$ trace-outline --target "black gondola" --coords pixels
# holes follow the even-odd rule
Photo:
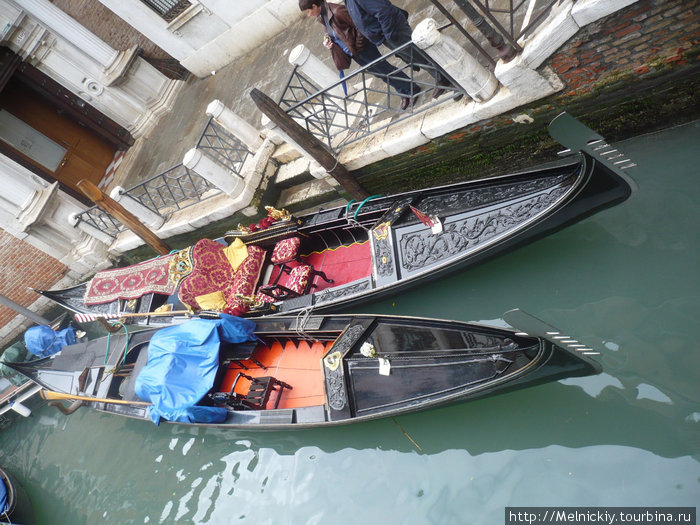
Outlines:
[[[339,425],[408,413],[573,376],[583,376],[600,372],[602,367],[589,356],[598,353],[519,310],[504,313],[504,320],[521,331],[479,324],[408,317],[371,315],[287,316],[268,316],[251,321],[223,315],[226,319],[254,326],[253,342],[241,340],[234,344],[224,337],[206,352],[199,347],[182,350],[182,336],[165,330],[184,329],[187,323],[158,330],[150,328],[134,333],[128,342],[123,334],[66,347],[59,356],[13,366],[46,389],[42,394],[49,399],[82,400],[93,409],[139,419],[154,419],[153,406],[164,413],[157,400],[183,398],[183,388],[200,393],[191,398],[193,407],[219,411],[221,418],[209,423],[188,417],[178,422],[224,428],[277,430]],[[168,363],[157,380],[177,382],[165,397],[160,395],[161,383],[154,387],[150,367],[160,367],[160,363]],[[189,378],[175,380],[172,372],[190,367],[197,369],[192,377],[207,378],[195,386]],[[212,370],[185,361],[195,354],[214,364]],[[171,336],[179,343],[164,355],[158,348]],[[188,323],[209,323],[216,321],[196,319]],[[146,391],[148,399],[138,397]]]
[[[179,289],[171,295],[146,292],[137,299],[119,298],[87,305],[86,295],[90,282],[69,289],[39,292],[75,312],[86,314],[148,313],[167,303],[175,310],[215,308],[236,315],[285,315],[309,309],[319,312],[375,299],[478,263],[544,236],[627,199],[633,191],[634,183],[622,170],[635,165],[618,151],[604,143],[601,137],[564,113],[555,119],[549,127],[551,135],[578,155],[559,165],[515,174],[414,191],[387,197],[378,197],[298,217],[281,216],[273,223],[255,231],[244,229],[229,232],[217,243],[205,240],[175,256],[186,269],[177,275]],[[225,245],[241,240],[251,252],[247,260],[254,263],[244,280],[238,278],[239,270],[211,286],[201,284],[215,273],[209,268],[197,267],[196,250],[222,250]],[[193,294],[205,296],[218,290],[223,295],[218,307],[202,306]],[[149,323],[172,323],[170,319],[147,318]]]

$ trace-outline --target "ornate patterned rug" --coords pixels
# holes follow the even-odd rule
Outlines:
[[[172,294],[176,288],[176,283],[171,280],[169,274],[169,265],[173,255],[168,255],[123,268],[107,270],[99,272],[95,275],[88,285],[84,299],[86,305],[107,303],[117,299],[136,299],[148,293],[156,293],[168,295]]]

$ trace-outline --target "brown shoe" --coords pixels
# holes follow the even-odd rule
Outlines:
[[[445,79],[440,79],[442,80],[438,81],[438,85],[434,90],[432,96],[433,99],[436,99],[442,95],[445,91],[445,87],[449,86],[450,86],[450,83]]]
[[[401,110],[405,110],[410,107],[414,106],[416,101],[417,101],[418,95],[417,95],[413,97],[402,97],[400,106]]]

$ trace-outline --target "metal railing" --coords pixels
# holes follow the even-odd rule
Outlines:
[[[322,89],[295,67],[278,103],[285,112],[299,123],[310,133],[327,145],[331,151],[337,152],[344,146],[437,105],[449,99],[463,96],[464,92],[448,74],[410,42],[355,71],[332,85]],[[388,61],[395,69],[388,74],[376,72],[375,65]],[[437,99],[432,99],[432,93],[438,87],[446,92]],[[405,97],[415,101],[405,109],[400,108]],[[409,92],[404,94],[397,92],[392,84]],[[405,58],[400,61],[396,58],[398,54]]]
[[[237,174],[241,174],[243,165],[248,156],[251,152],[248,149],[238,138],[231,134],[224,128],[212,117],[210,117],[196,145],[196,147],[204,154],[227,169]]]
[[[198,203],[206,193],[214,194],[222,192],[221,190],[199,175],[183,165],[179,164],[126,190],[125,194],[140,202],[144,206],[166,218],[176,211]],[[93,206],[77,216],[78,220],[91,225],[114,238],[125,228],[119,221],[98,207]]]
[[[537,27],[549,13],[552,7],[561,0],[521,0],[516,2],[512,0],[486,0],[484,5],[478,0],[470,0],[483,12],[490,15],[500,31],[504,32],[504,37],[509,37],[514,42]],[[503,8],[495,4],[501,5],[506,4]]]
[[[167,22],[171,22],[186,10],[193,4],[188,0],[140,0]]]
[[[465,95],[463,91],[444,70],[413,44],[407,43],[323,89],[295,67],[279,99],[280,107],[333,152],[338,153],[344,146],[451,99]],[[449,4],[457,4],[474,26],[470,28],[460,23],[443,0],[430,0],[449,21],[439,31],[454,28],[466,39],[465,47],[481,60],[484,66],[493,70],[499,57],[509,60],[516,53],[522,51],[516,40],[534,29],[549,13],[558,0],[483,0],[455,0]],[[400,110],[403,96],[390,86],[401,82],[406,76],[411,85],[410,96],[415,101],[405,110]],[[389,74],[377,73],[376,66],[382,62],[388,62],[397,68]],[[444,88],[447,93],[438,99],[432,99],[429,94],[437,87]],[[438,85],[439,76],[447,80],[446,86]],[[400,55],[405,59],[400,66],[396,57]]]
[[[159,215],[167,218],[175,212],[201,201],[205,194],[212,195],[222,193],[220,189],[195,172],[179,164],[124,191],[124,193]],[[205,155],[221,165],[237,174],[241,173],[244,162],[251,153],[239,139],[229,133],[211,117],[200,136],[196,146]],[[119,221],[95,205],[77,216],[78,221],[82,221],[115,238],[125,228]]]
[[[153,211],[163,216],[167,216],[178,210],[185,208],[200,201],[203,195],[209,191],[220,192],[218,188],[201,176],[183,165],[179,164],[125,191],[125,193]]]
[[[531,32],[540,24],[559,0],[429,0],[449,21],[449,26],[453,27],[465,37],[469,43],[467,48],[483,58],[492,68],[499,57],[507,60],[515,54],[522,51],[521,46],[517,43],[518,39]],[[456,4],[462,13],[467,16],[467,25],[461,24],[458,20],[454,10],[448,8]]]
[[[96,206],[94,206],[77,215],[76,227],[79,222],[83,222],[114,238],[124,229],[120,222],[107,213]]]

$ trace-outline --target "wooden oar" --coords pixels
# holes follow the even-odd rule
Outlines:
[[[108,319],[112,319],[119,320],[125,318],[147,317],[152,316],[161,316],[186,315],[193,315],[192,313],[186,310],[182,310],[178,311],[148,312],[136,313],[112,314],[100,316],[99,314],[82,314],[85,315],[89,315],[93,316],[95,321],[99,322],[106,330],[112,333],[118,332],[121,328],[117,325],[112,325],[107,322]]]
[[[46,390],[42,390],[39,395],[46,400],[80,400],[92,402],[117,404],[149,406],[153,403],[141,401],[131,401],[116,399],[95,398],[87,396],[68,394]]]
[[[171,251],[169,246],[162,240],[158,237],[133,214],[127,210],[120,204],[104,193],[94,184],[88,180],[83,179],[77,182],[78,189],[101,209],[118,220],[140,238],[160,255],[166,255]]]

